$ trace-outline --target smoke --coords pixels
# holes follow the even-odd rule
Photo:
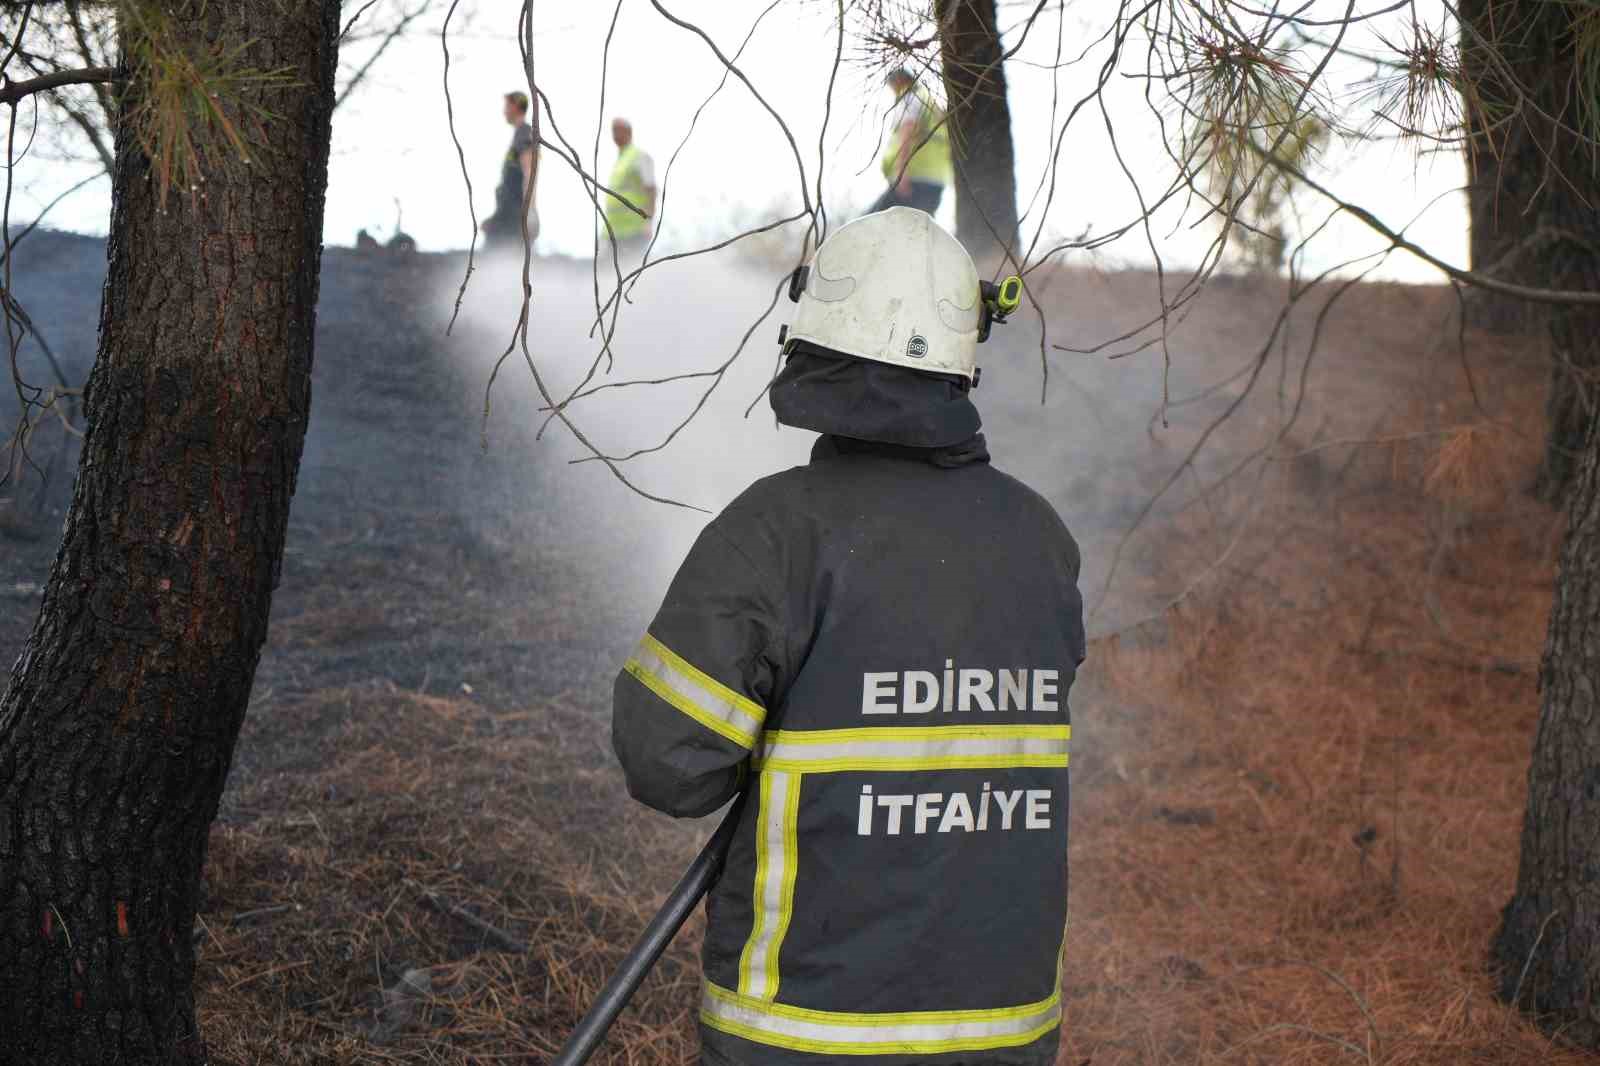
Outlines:
[[[434,500],[531,573],[557,568],[577,598],[616,612],[619,627],[633,633],[647,620],[709,513],[647,501],[621,483],[587,452],[560,423],[550,422],[519,350],[504,364],[482,415],[489,375],[511,339],[520,304],[520,257],[479,257],[454,332],[444,337],[465,262],[461,255],[422,256],[428,303],[390,302],[385,265],[335,251],[328,261],[319,326],[318,392],[295,511],[303,526],[322,520],[313,500],[320,486],[345,510],[388,482],[362,475],[346,434],[381,408],[405,419],[421,407],[442,424],[420,426],[419,456],[448,467],[454,497]],[[1030,292],[1048,310],[1047,381],[1041,364],[1041,322],[1029,305],[978,350],[984,377],[975,395],[995,464],[1049,498],[1082,545],[1085,598],[1095,603],[1121,539],[1200,433],[1243,386],[1233,380],[1198,402],[1184,403],[1255,359],[1284,297],[1279,284],[1218,278],[1173,328],[1168,348],[1129,340],[1086,355],[1056,349],[1099,345],[1148,321],[1159,304],[1156,280],[1149,272],[1044,267],[1029,276]],[[606,362],[594,324],[595,284],[587,260],[536,256],[531,267],[530,353],[553,396],[565,397],[600,358],[593,385],[714,371],[750,337],[702,408],[666,448],[619,464],[638,488],[716,513],[755,479],[806,461],[813,435],[776,426],[763,392],[776,366],[778,328],[794,309],[782,295],[759,326],[789,263],[771,247],[756,255],[730,251],[652,266],[628,292]],[[81,305],[104,267],[101,242],[40,232],[23,246],[18,291],[79,381],[93,357],[93,318]],[[572,405],[569,415],[597,448],[615,456],[658,445],[692,412],[712,380],[701,377],[664,384],[605,389]],[[1227,426],[1147,526],[1192,501],[1200,483],[1220,475],[1276,421],[1281,371],[1274,355],[1273,382]],[[1091,632],[1103,632],[1149,614],[1177,590],[1139,552],[1125,553]],[[396,363],[377,375],[350,357],[403,334],[417,355],[378,355]],[[1324,361],[1337,367],[1353,340],[1341,334],[1324,339]],[[425,392],[445,385],[451,396],[395,395],[394,374]],[[1295,329],[1286,368],[1300,365],[1307,330]],[[24,369],[37,381],[46,372],[24,345]],[[615,283],[607,262],[600,278],[603,299]],[[426,375],[404,369],[413,357],[432,366]],[[1174,403],[1161,420],[1163,388]]]
[[[528,351],[551,396],[566,398],[600,360],[589,387],[712,372],[729,360],[753,326],[748,342],[701,407],[665,448],[618,463],[618,469],[641,491],[690,506],[654,503],[625,486],[559,421],[552,421],[519,347],[503,365],[489,393],[487,438],[490,455],[518,473],[489,517],[522,541],[530,534],[563,543],[574,577],[624,602],[636,626],[648,620],[681,559],[704,524],[754,480],[805,461],[813,435],[777,426],[762,394],[776,366],[778,328],[791,305],[784,299],[762,325],[754,326],[772,300],[783,267],[727,257],[683,260],[644,272],[621,309],[606,357],[595,321],[595,290],[589,262],[565,258],[538,258],[529,270],[533,292]],[[597,450],[615,457],[658,447],[693,411],[715,379],[703,376],[657,384],[605,388],[570,405],[567,415]],[[520,302],[520,258],[492,258],[473,276],[448,352],[463,386],[481,401],[494,365],[512,339]],[[458,276],[440,279],[438,317],[447,319]],[[616,284],[607,262],[601,278],[602,300]]]
[[[1085,598],[1095,600],[1120,538],[1186,446],[1231,393],[1223,389],[1208,402],[1172,409],[1169,427],[1159,425],[1163,386],[1176,398],[1192,392],[1232,367],[1233,336],[1219,335],[1215,322],[1266,324],[1278,294],[1230,292],[1194,328],[1178,327],[1170,375],[1158,345],[1123,360],[1106,358],[1129,343],[1090,356],[1061,352],[1054,345],[1086,346],[1117,335],[1148,319],[1156,295],[1148,274],[1060,270],[1029,281],[1050,311],[1047,389],[1040,358],[1041,322],[1029,311],[998,327],[979,353],[984,376],[976,395],[995,464],[1050,499],[1083,546]],[[643,491],[717,512],[754,480],[805,461],[814,435],[776,426],[762,392],[776,367],[778,328],[794,310],[785,297],[757,327],[786,269],[778,258],[723,254],[667,263],[645,272],[621,311],[607,364],[594,323],[594,285],[588,262],[564,258],[535,258],[528,349],[552,396],[566,396],[600,358],[592,385],[710,372],[728,360],[754,325],[747,344],[698,413],[665,448],[619,464],[626,476]],[[598,461],[571,463],[590,454],[562,424],[550,422],[520,349],[505,363],[492,391],[487,437],[491,456],[512,474],[492,501],[480,478],[463,507],[481,515],[513,546],[537,537],[544,561],[553,541],[561,545],[573,577],[616,601],[637,627],[647,620],[708,514],[652,502],[625,487]],[[596,448],[616,456],[659,445],[692,410],[713,379],[607,388],[572,405],[569,415]],[[520,257],[488,259],[473,276],[448,353],[464,389],[481,396],[496,360],[510,341],[518,313]],[[1093,629],[1103,631],[1153,608],[1160,593],[1130,579],[1140,563],[1128,560]],[[437,318],[447,319],[459,273],[439,276]],[[615,283],[607,262],[601,278],[602,299]]]

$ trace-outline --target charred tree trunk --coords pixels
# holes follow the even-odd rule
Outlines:
[[[1015,245],[1018,227],[1016,174],[1010,116],[995,0],[937,0],[936,12],[940,28],[941,58],[949,110],[950,137],[955,175],[957,237],[979,261],[996,258]]]
[[[1548,315],[1549,349],[1553,365],[1546,406],[1546,436],[1543,456],[1533,492],[1546,502],[1559,505],[1567,499],[1587,452],[1591,450],[1594,416],[1600,393],[1596,388],[1596,376],[1600,369],[1600,315],[1593,311],[1560,311]],[[1600,229],[1600,217],[1591,215],[1577,223],[1585,231],[1587,247],[1570,245],[1570,239],[1562,239],[1564,258],[1587,260],[1587,269],[1548,274],[1559,287],[1575,286],[1573,279],[1587,291],[1600,291]]]
[[[1501,39],[1501,25],[1511,13],[1503,0],[1461,0],[1461,52],[1465,76],[1478,91],[1467,94],[1464,111],[1468,126],[1467,165],[1469,222],[1469,264],[1473,271],[1502,274],[1513,264],[1506,257],[1534,225],[1536,193],[1544,163],[1532,127],[1526,122],[1496,122],[1496,116],[1509,95],[1499,64],[1493,61],[1487,43]],[[1467,294],[1468,310],[1473,324],[1500,334],[1537,327],[1540,308],[1504,295],[1478,290]],[[1517,58],[1514,53],[1500,58],[1509,64]]]
[[[1600,365],[1600,314],[1585,307],[1555,307],[1546,314],[1553,365],[1542,491],[1567,500],[1568,525],[1539,675],[1539,729],[1534,739],[1516,893],[1506,906],[1492,949],[1501,977],[1500,995],[1530,1012],[1545,1027],[1571,1041],[1600,1051],[1600,756],[1600,412],[1595,404],[1594,372]],[[1527,280],[1554,288],[1600,291],[1600,215],[1588,200],[1597,187],[1594,158],[1575,134],[1547,130],[1539,191],[1531,197],[1536,213],[1511,250],[1527,261],[1514,268]],[[1570,5],[1526,3],[1493,6],[1501,19],[1516,5],[1527,20],[1519,40],[1547,49],[1540,76],[1530,81],[1547,107],[1556,85],[1569,94],[1583,83],[1576,79]],[[1557,112],[1571,123],[1578,111],[1569,98]],[[1518,69],[1533,74],[1524,54],[1517,52]]]
[[[1465,0],[1461,7],[1463,68],[1473,92],[1468,94],[1470,243],[1473,268],[1505,279],[1539,286],[1593,288],[1600,272],[1600,177],[1594,152],[1577,130],[1588,113],[1577,96],[1586,90],[1577,52],[1579,10],[1575,6],[1534,0]],[[1559,505],[1569,489],[1586,446],[1600,364],[1600,314],[1544,311],[1500,296],[1474,292],[1470,299],[1474,322],[1498,330],[1549,328],[1552,360],[1545,453],[1534,489],[1541,498]]]
[[[34,630],[0,703],[0,1062],[33,1066],[202,1062],[205,1052],[195,1028],[192,931],[210,824],[217,810],[265,633],[307,421],[339,5],[337,0],[185,2],[171,16],[184,49],[238,48],[251,71],[285,71],[283,80],[247,83],[226,107],[251,146],[247,164],[214,131],[193,131],[212,167],[199,190],[177,189],[163,210],[150,161],[126,126],[118,129],[109,245],[97,357],[86,400],[87,435],[63,537]]]
[[[1570,499],[1570,516],[1540,673],[1541,709],[1530,769],[1516,893],[1506,907],[1493,946],[1502,997],[1532,1013],[1541,1025],[1580,1045],[1600,1049],[1600,804],[1600,447],[1600,418],[1591,412],[1585,439],[1589,440]]]

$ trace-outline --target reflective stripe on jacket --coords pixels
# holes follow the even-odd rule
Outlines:
[[[642,211],[649,210],[648,191],[638,164],[640,149],[631,142],[620,150],[609,179],[609,188]],[[615,240],[624,240],[639,236],[648,231],[649,221],[612,196],[607,196],[605,203],[605,215]]]
[[[865,1057],[882,1066],[922,1062],[1041,1066],[1054,1060],[1060,1017],[1059,959],[1066,918],[1069,712],[1066,698],[1085,649],[1076,544],[1047,502],[979,457],[954,468],[915,459],[914,451],[856,444],[844,452],[823,438],[811,463],[757,482],[705,529],[673,581],[662,607],[616,683],[612,739],[634,797],[680,817],[709,814],[747,782],[751,790],[722,877],[709,898],[701,1021],[707,1062],[786,1066]]]
[[[906,166],[905,175],[908,180],[944,185],[950,183],[952,172],[949,125],[945,118],[945,112],[936,105],[930,93],[919,84],[910,89],[920,103],[912,147],[916,148]],[[900,139],[898,114],[900,107],[895,108],[897,115],[895,128],[888,131],[886,149],[880,161],[881,170],[886,180],[892,184],[898,181]]]

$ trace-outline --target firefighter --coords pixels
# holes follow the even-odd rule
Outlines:
[[[924,212],[901,207],[862,217],[833,233],[790,286],[799,304],[770,401],[780,423],[820,433],[808,464],[756,481],[702,531],[614,688],[613,744],[634,798],[672,816],[701,817],[748,790],[722,876],[710,893],[703,954],[702,1061],[710,1066],[812,1066],[826,1062],[1045,1065],[1055,1061],[1061,1012],[1059,969],[1067,906],[1069,690],[1085,653],[1078,546],[1046,500],[991,465],[973,399],[975,348],[991,317],[971,257]]]

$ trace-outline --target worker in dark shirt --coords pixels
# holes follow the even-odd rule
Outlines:
[[[536,190],[538,147],[527,119],[530,102],[526,92],[514,91],[505,95],[503,112],[506,122],[513,127],[513,138],[504,158],[500,182],[496,189],[494,213],[484,220],[481,227],[488,247],[520,247],[522,243],[522,206],[528,189]],[[526,196],[528,204],[527,231],[530,244],[538,236],[539,223],[533,195]]]

